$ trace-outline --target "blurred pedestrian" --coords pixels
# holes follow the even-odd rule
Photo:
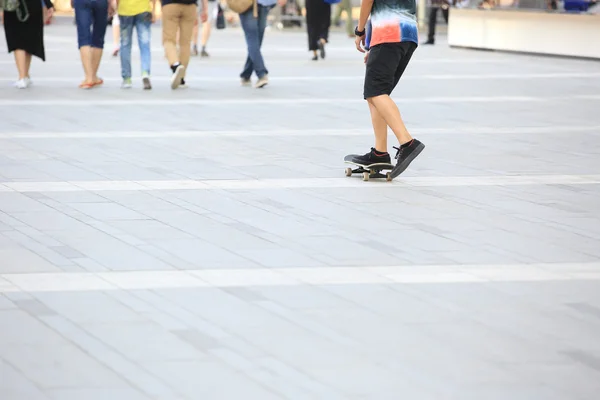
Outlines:
[[[308,43],[309,51],[313,51],[313,56],[312,60],[316,61],[319,57],[318,52],[323,60],[326,54],[325,50],[325,46],[328,42],[328,38],[331,21],[331,4],[323,0],[306,0],[306,19],[308,38]]]
[[[104,40],[108,22],[108,18],[114,14],[116,4],[111,0],[78,0],[72,0],[72,6],[75,10],[75,18],[77,27],[79,51],[85,76],[79,87],[83,89],[89,89],[104,84],[103,80],[97,76],[102,57],[104,45]]]
[[[200,42],[201,44],[200,57],[210,57],[206,49],[207,44],[210,37],[212,25],[217,17],[219,5],[218,0],[208,0],[207,21],[202,23],[201,11],[196,19],[193,31],[193,53],[196,57],[199,54],[198,45],[199,34],[201,30],[201,35]],[[198,10],[202,11],[201,6]],[[202,26],[200,30],[200,25]]]
[[[30,71],[32,56],[35,56],[45,61],[45,51],[43,34],[45,21],[49,19],[52,15],[54,10],[54,6],[51,0],[44,0],[46,8],[45,14],[40,0],[20,0],[17,4],[16,9],[5,9],[3,15],[3,21],[8,52],[14,52],[15,60],[18,72],[19,78],[15,83],[15,87],[22,89],[28,88],[31,84]]]
[[[345,12],[346,14],[346,22],[345,26],[348,37],[354,38],[354,30],[352,6],[352,0],[341,0],[341,2],[337,4],[335,13],[333,19],[333,24],[337,27],[340,23],[342,13]]]
[[[431,0],[431,6],[429,15],[428,28],[428,40],[423,44],[430,45],[435,45],[435,34],[437,21],[438,11],[441,10],[441,11],[446,23],[448,23],[449,17],[449,7],[453,2],[446,0]]]
[[[146,91],[152,88],[150,80],[151,62],[151,25],[155,20],[155,4],[156,0],[118,0],[118,16],[116,19],[120,19],[120,52],[122,83],[122,89],[132,88],[131,54],[133,34],[134,27],[136,30],[141,61],[141,71],[143,86]]]
[[[185,76],[190,57],[192,36],[194,24],[197,17],[197,0],[162,0],[162,24],[163,44],[168,61],[172,72],[171,81],[171,88],[176,89],[181,86],[186,87]],[[206,22],[207,18],[208,0],[202,0],[201,21]]]
[[[270,11],[277,3],[281,6],[285,5],[288,0],[255,0],[253,6],[246,11],[239,14],[240,20],[245,36],[247,47],[247,53],[246,62],[240,77],[243,86],[251,86],[251,74],[255,73],[258,79],[255,85],[256,88],[262,88],[268,84],[268,73],[261,50],[267,21],[267,16]]]

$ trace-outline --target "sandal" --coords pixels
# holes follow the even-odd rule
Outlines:
[[[94,84],[92,83],[88,83],[84,81],[79,86],[79,88],[84,89],[90,89],[94,87]]]
[[[103,79],[99,78],[98,79],[97,81],[93,83],[93,86],[99,86],[103,84],[104,83]]]

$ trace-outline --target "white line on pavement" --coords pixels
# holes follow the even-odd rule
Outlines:
[[[403,81],[438,80],[502,80],[557,79],[579,79],[600,78],[600,73],[582,72],[568,72],[564,73],[547,73],[525,74],[435,74],[408,74],[403,77]],[[362,82],[364,75],[341,76],[312,75],[306,76],[277,76],[269,77],[269,81],[296,81],[300,82],[313,81],[351,81]],[[213,77],[205,75],[201,76],[187,76],[186,80],[190,82],[237,82],[233,77]],[[57,76],[53,77],[43,77],[35,78],[35,82],[75,82],[72,77]],[[162,82],[170,81],[171,76],[154,76],[151,80]],[[121,82],[121,78],[102,78],[106,82]],[[0,82],[13,82],[15,78],[0,78]]]
[[[0,133],[0,139],[28,139],[37,138],[68,139],[109,138],[113,139],[122,138],[197,138],[210,137],[217,138],[226,137],[287,136],[362,136],[371,134],[372,127],[366,126],[362,128],[355,127],[344,129],[323,129],[319,128],[307,129],[275,129],[253,130],[216,130],[202,131],[198,130],[180,131],[123,131],[71,132],[8,132]],[[600,134],[600,125],[590,126],[555,126],[525,127],[454,126],[450,128],[436,128],[416,127],[410,129],[411,133],[416,135],[459,134],[510,134],[591,133]]]
[[[343,177],[337,178],[296,178],[274,179],[238,179],[212,180],[208,179],[198,180],[116,181],[115,180],[99,181],[4,182],[0,182],[0,192],[78,192],[89,191],[93,192],[112,191],[150,191],[173,190],[250,190],[273,189],[310,188],[346,188],[350,187],[363,188],[402,187],[406,188],[417,187],[501,186],[540,185],[591,185],[600,184],[600,175],[500,175],[496,176],[447,176],[425,177],[399,177],[391,182],[380,180],[376,182],[363,182],[356,177],[350,178]],[[342,175],[344,167],[340,165],[340,175]]]
[[[39,273],[4,274],[0,275],[0,293],[15,292],[42,292],[128,290],[178,288],[277,286],[366,284],[486,283],[501,282],[542,282],[547,281],[600,280],[600,263],[578,263],[560,264],[479,265],[445,265],[411,266],[357,267],[279,268],[178,270],[164,271],[127,271],[94,273],[90,272],[78,273],[59,272]]]
[[[204,99],[172,97],[168,98],[154,99],[129,98],[113,99],[82,98],[77,100],[62,99],[29,100],[4,99],[0,100],[0,106],[71,106],[76,107],[99,106],[173,106],[198,105],[215,107],[236,105],[253,106],[269,105],[278,106],[292,106],[312,104],[325,104],[332,106],[343,104],[362,104],[366,101],[358,96],[354,98],[328,98],[324,97],[316,98],[232,98],[228,99],[208,98]],[[469,96],[447,97],[401,97],[393,99],[398,103],[407,104],[438,103],[447,103],[451,104],[462,103],[508,103],[566,101],[573,101],[581,99],[590,100],[600,100],[600,96],[596,97],[587,95],[572,95],[556,97],[544,96],[539,97],[531,96]]]

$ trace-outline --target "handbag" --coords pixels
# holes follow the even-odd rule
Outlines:
[[[225,24],[224,10],[222,8],[220,4],[218,4],[218,9],[216,21],[216,28],[219,29],[225,29],[226,25]]]
[[[257,0],[226,0],[227,5],[229,9],[236,13],[240,14],[244,13],[253,7],[253,11],[254,17],[258,17],[258,9]]]
[[[17,10],[19,6],[20,1],[18,0],[0,0],[0,9],[5,10],[3,11],[13,12]]]
[[[0,0],[0,9],[9,12],[16,12],[18,20],[21,22],[27,21],[29,17],[29,11],[26,2],[19,0]]]

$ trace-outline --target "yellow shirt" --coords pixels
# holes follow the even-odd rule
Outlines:
[[[152,10],[151,4],[149,0],[119,0],[118,7],[118,15],[127,16],[132,16],[140,14],[147,12],[151,12]]]

